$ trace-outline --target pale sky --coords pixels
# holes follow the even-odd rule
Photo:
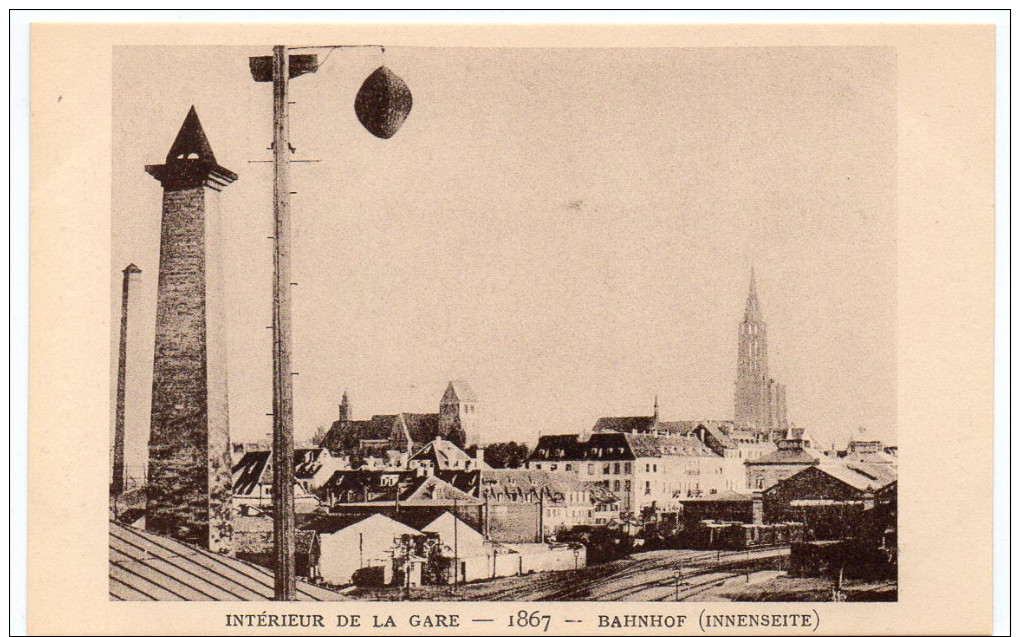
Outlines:
[[[292,82],[292,140],[299,158],[321,159],[292,169],[294,249],[294,392],[298,440],[333,421],[345,387],[350,393],[355,418],[402,411],[435,411],[447,380],[463,377],[473,386],[482,404],[482,442],[516,439],[533,443],[538,434],[589,430],[599,415],[650,415],[656,393],[662,419],[732,419],[737,337],[752,264],[768,329],[771,374],[787,385],[789,418],[821,441],[842,444],[857,427],[895,443],[896,116],[895,57],[892,48],[801,48],[541,49],[407,48],[336,50],[318,72]],[[142,268],[143,317],[151,349],[159,252],[160,186],[143,167],[162,162],[190,106],[194,104],[219,162],[240,176],[221,196],[225,233],[231,430],[234,440],[264,439],[271,430],[271,248],[271,175],[267,147],[271,139],[271,86],[251,81],[247,56],[270,54],[268,48],[115,48],[112,295],[114,385],[121,274],[129,261]],[[354,97],[364,78],[383,63],[406,80],[415,102],[405,126],[389,141],[364,131],[353,112]]]

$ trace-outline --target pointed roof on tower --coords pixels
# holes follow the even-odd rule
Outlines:
[[[477,402],[477,396],[467,382],[462,379],[456,379],[449,382],[446,390],[441,400],[442,403],[463,402]]]
[[[167,155],[163,165],[146,165],[146,171],[162,183],[165,189],[191,188],[205,183],[216,190],[220,190],[237,179],[237,174],[218,164],[213,151],[199,119],[194,106],[192,105]]]
[[[763,320],[756,289],[756,282],[753,266],[751,269],[750,286],[745,308],[744,323],[754,322],[759,322]]]
[[[174,159],[198,159],[209,162],[216,163],[215,156],[197,114],[195,107],[192,105],[166,157],[166,161],[169,162]]]

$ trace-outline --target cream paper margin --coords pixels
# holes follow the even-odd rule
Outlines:
[[[30,634],[294,634],[286,629],[226,628],[227,613],[321,613],[328,621],[319,634],[355,634],[329,625],[338,613],[361,613],[363,627],[373,614],[393,614],[401,628],[362,631],[383,634],[508,634],[507,616],[521,608],[553,614],[550,633],[659,634],[698,633],[698,612],[819,612],[819,634],[989,633],[991,629],[994,166],[994,27],[979,25],[413,26],[165,24],[161,25],[35,24],[31,34],[31,177],[28,580],[28,623]],[[709,47],[728,46],[890,46],[896,48],[898,71],[898,257],[897,328],[898,394],[900,586],[898,603],[675,604],[663,603],[289,603],[112,603],[108,597],[107,449],[110,348],[111,59],[114,45],[269,45],[282,42],[383,42],[391,46]],[[592,620],[597,613],[688,614],[682,630],[598,630]],[[409,629],[406,619],[411,613],[460,612],[464,629]],[[469,617],[496,617],[493,624],[470,624]],[[563,618],[584,618],[585,624],[564,624]]]

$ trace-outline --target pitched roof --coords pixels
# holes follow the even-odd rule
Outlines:
[[[542,435],[535,448],[528,458],[532,460],[558,460],[562,459],[577,460],[584,458],[590,442],[580,440],[578,434]]]
[[[522,495],[532,494],[535,498],[544,493],[550,503],[555,503],[561,500],[567,493],[585,491],[589,490],[590,485],[567,473],[549,473],[544,471],[523,469],[494,469],[481,472],[482,491],[484,496],[493,497],[515,493]]]
[[[884,471],[885,465],[874,465],[868,466],[863,463],[823,463],[813,468],[825,473],[850,486],[862,491],[869,489],[877,490],[896,480],[895,472]]]
[[[412,471],[401,470],[387,471],[336,470],[323,487],[330,491],[350,491],[365,494],[368,502],[382,502],[396,500],[398,492],[400,499],[404,499],[420,487],[425,480],[426,476],[418,476]]]
[[[232,469],[233,491],[234,495],[251,495],[258,484],[271,484],[273,475],[271,459],[273,452],[264,450],[247,451]],[[294,453],[294,471],[295,479],[310,479],[323,467],[319,460],[324,450],[320,449],[296,449]]]
[[[230,557],[216,554],[194,546],[111,521],[109,528],[110,599],[133,601],[251,601],[272,599],[274,592],[273,574],[267,569]],[[329,601],[346,599],[341,595],[298,580],[296,589],[298,601]]]
[[[746,465],[796,464],[801,464],[816,465],[820,463],[820,457],[815,453],[811,451],[803,449],[780,449],[762,457],[745,461]]]
[[[721,429],[720,424],[716,421],[691,421],[692,426],[691,431],[695,431],[698,427],[702,427],[710,435],[717,440],[721,447],[729,449],[737,448],[737,443],[726,433]]]
[[[303,530],[315,531],[321,534],[330,534],[353,527],[364,527],[370,536],[385,530],[407,534],[419,535],[419,531],[395,519],[391,516],[380,513],[373,513],[366,515],[329,515],[317,516],[302,526]]]
[[[418,500],[451,501],[455,500],[477,505],[478,499],[458,489],[435,475],[429,475],[421,482],[415,485],[414,489],[401,498],[403,501]]]
[[[695,457],[718,456],[698,438],[689,436],[638,434],[625,434],[636,457],[653,457],[676,456]]]
[[[630,433],[635,432],[644,433],[653,429],[656,421],[653,416],[625,416],[621,417],[601,417],[597,420],[593,431],[598,432],[611,432]]]
[[[715,494],[709,495],[698,498],[692,501],[704,502],[723,501],[739,502],[740,501],[750,501],[752,498],[751,494],[747,493],[741,493],[731,490],[726,490]]]
[[[417,452],[410,456],[409,461],[416,460],[431,460],[436,468],[447,469],[466,469],[473,459],[455,444],[447,440],[441,439],[434,439]]]
[[[297,479],[311,479],[323,466],[321,460],[323,454],[329,452],[319,447],[314,449],[296,449],[294,455],[294,474]]]
[[[448,470],[440,469],[435,471],[435,475],[444,481],[450,484],[459,490],[473,497],[478,497],[478,488],[480,480],[480,472],[477,470],[466,471],[458,470]],[[492,470],[487,465],[483,468],[487,470]]]
[[[693,430],[701,421],[660,421],[655,425],[654,430],[660,433],[678,435],[689,435]]]
[[[456,401],[463,402],[477,402],[478,398],[466,380],[456,379],[449,382],[441,402],[452,402]]]
[[[346,450],[357,446],[359,442],[366,440],[384,440],[389,438],[394,426],[398,422],[399,415],[375,415],[369,420],[360,420],[334,421],[323,441],[323,447],[333,450]]]
[[[715,452],[696,437],[675,435],[635,434],[614,432],[593,433],[587,440],[582,440],[576,435],[542,436],[534,451],[528,461],[560,460],[565,461],[604,460],[633,460],[646,457],[679,456],[716,456]]]
[[[407,432],[413,442],[423,444],[430,440],[434,440],[439,433],[439,413],[405,413],[400,414]]]
[[[268,466],[271,453],[270,451],[249,451],[232,467],[233,487],[233,494],[238,495],[250,495],[261,482]]]

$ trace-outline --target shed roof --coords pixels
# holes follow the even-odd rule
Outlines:
[[[213,553],[198,547],[111,521],[109,528],[110,599],[132,601],[251,601],[272,599],[274,594],[273,574],[268,569],[226,556]],[[298,580],[296,589],[298,601],[331,601],[347,599],[342,595]]]

